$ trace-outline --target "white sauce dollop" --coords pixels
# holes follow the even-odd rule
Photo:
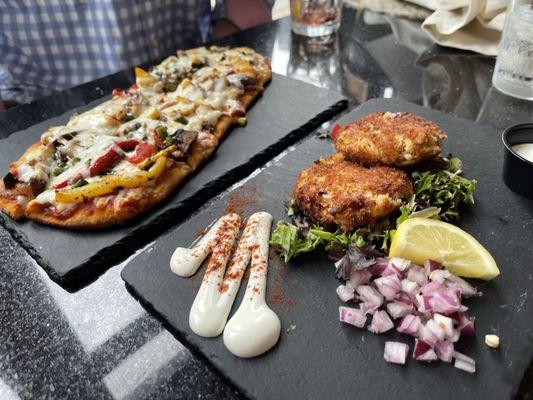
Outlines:
[[[253,249],[252,256],[250,276],[245,294],[240,307],[226,325],[223,336],[224,343],[230,352],[239,357],[247,358],[257,356],[267,351],[277,343],[280,335],[281,323],[278,317],[268,306],[265,299],[267,276],[269,240],[272,217],[269,213],[257,213],[258,224],[256,234],[256,242],[258,246]]]
[[[521,143],[523,144],[518,144],[511,146],[511,147],[515,153],[516,153],[525,159],[531,162],[533,162],[533,143]]]
[[[251,215],[246,225],[234,255],[227,269],[226,267],[234,243],[240,228],[240,217],[236,214],[228,214],[219,219],[205,235],[191,248],[177,248],[171,258],[171,270],[180,276],[188,277],[194,274],[208,255],[212,253],[202,283],[189,313],[189,324],[193,332],[204,337],[215,337],[224,331],[224,343],[230,352],[240,357],[254,357],[267,351],[277,343],[282,325],[276,314],[267,306],[265,298],[268,263],[268,249],[272,216],[264,211]],[[226,325],[227,320],[244,274],[251,259],[250,279],[242,302],[236,313]]]

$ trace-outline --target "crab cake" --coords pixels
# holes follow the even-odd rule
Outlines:
[[[405,167],[417,164],[435,158],[441,154],[441,142],[447,135],[435,123],[413,114],[405,112],[375,112],[344,126],[339,133],[336,143],[336,150],[344,155],[346,160],[358,162],[366,166],[379,165],[384,165],[400,167]]]
[[[388,216],[399,208],[411,195],[413,191],[410,181],[404,172],[392,168],[381,166],[368,168],[344,160],[342,156],[338,153],[329,157],[318,160],[311,166],[301,172],[293,190],[293,198],[299,210],[314,221],[326,226],[338,225],[342,230],[348,231],[360,226],[373,226],[378,221]]]

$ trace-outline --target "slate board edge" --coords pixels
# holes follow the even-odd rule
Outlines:
[[[74,269],[63,275],[57,273],[45,259],[41,257],[38,250],[29,241],[26,236],[17,230],[16,222],[0,212],[0,221],[6,229],[13,237],[47,273],[51,279],[70,291],[76,291],[95,281],[105,271],[112,266],[126,259],[129,255],[177,224],[183,222],[192,213],[211,199],[224,191],[279,154],[284,150],[312,132],[322,124],[336,117],[339,113],[347,108],[348,101],[344,99],[337,102],[312,118],[303,125],[287,134],[284,138],[252,157],[245,163],[229,171],[216,180],[212,181],[190,197],[176,204],[174,208],[159,215],[148,224],[131,231],[122,239],[109,245],[98,252]],[[177,218],[180,214],[185,216]]]

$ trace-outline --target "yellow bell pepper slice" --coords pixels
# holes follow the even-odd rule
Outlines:
[[[138,164],[137,163],[137,168],[144,169],[153,163],[157,161],[160,157],[165,157],[176,149],[176,145],[172,145],[164,149],[144,160]]]
[[[135,67],[134,72],[135,70],[136,82],[136,83],[140,88],[145,89],[153,85],[158,82],[158,81],[157,77],[146,71],[138,67]]]
[[[142,118],[146,118],[156,120],[160,118],[160,113],[159,109],[155,107],[151,107],[143,112],[140,117]]]
[[[55,199],[57,202],[68,203],[80,203],[93,198],[106,195],[120,188],[134,188],[146,185],[149,180],[155,179],[163,173],[166,167],[167,157],[159,157],[149,171],[140,171],[130,175],[108,175],[101,178],[84,186],[76,188],[59,191],[56,192]]]
[[[245,60],[240,60],[235,64],[234,68],[237,72],[247,74],[256,75],[256,71],[254,67],[251,65],[249,61]]]

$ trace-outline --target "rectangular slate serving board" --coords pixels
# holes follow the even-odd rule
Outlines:
[[[510,399],[515,393],[533,355],[533,318],[531,248],[533,233],[533,201],[522,198],[506,188],[501,179],[502,150],[499,131],[402,101],[378,99],[370,101],[340,119],[342,124],[376,110],[409,111],[437,122],[449,134],[443,152],[452,152],[464,161],[466,176],[477,178],[476,205],[465,212],[460,225],[476,237],[494,256],[502,273],[496,280],[486,283],[476,282],[484,293],[483,297],[466,301],[476,318],[477,337],[462,342],[457,348],[477,360],[477,373],[469,374],[442,362],[427,365],[409,358],[406,366],[388,364],[382,359],[385,340],[399,340],[409,344],[412,353],[413,339],[393,332],[377,335],[338,322],[338,307],[341,303],[334,292],[339,282],[334,278],[334,266],[325,256],[316,254],[291,261],[287,266],[271,251],[266,299],[282,321],[282,334],[277,346],[264,355],[254,359],[238,359],[226,350],[221,338],[205,339],[193,334],[188,325],[188,314],[204,272],[203,267],[193,279],[180,278],[169,270],[169,260],[175,246],[188,246],[195,238],[195,234],[230,209],[237,209],[247,216],[260,209],[271,212],[275,220],[286,219],[283,203],[288,200],[299,171],[317,159],[333,152],[332,141],[310,138],[290,149],[254,177],[214,199],[189,219],[145,249],[124,268],[121,275],[130,291],[147,308],[159,316],[173,333],[196,353],[205,358],[248,397],[262,399],[301,399],[350,398],[381,399],[394,397],[444,399]],[[484,345],[484,335],[493,332],[501,337],[501,348],[493,351]],[[232,311],[240,304],[243,292],[242,286]],[[294,330],[286,331],[293,324]]]
[[[32,222],[16,222],[0,212],[0,216],[5,226],[48,273],[54,280],[73,290],[86,284],[105,268],[131,255],[134,249],[154,238],[163,230],[186,217],[204,202],[245,176],[291,144],[334,116],[346,107],[346,102],[340,94],[275,74],[272,80],[247,114],[248,124],[244,127],[239,127],[228,133],[212,156],[164,203],[156,207],[150,212],[123,226],[91,231],[78,231],[58,229]],[[28,146],[38,140],[41,134],[50,126],[65,123],[72,114],[90,108],[94,103],[56,118],[45,121],[26,130],[14,133],[0,142],[0,177],[6,173],[8,163],[19,157]]]

